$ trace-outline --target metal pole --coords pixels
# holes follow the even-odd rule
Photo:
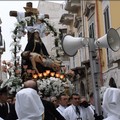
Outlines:
[[[93,91],[94,95],[95,107],[96,114],[99,116],[100,115],[102,115],[101,107],[101,103],[99,91],[99,84],[98,80],[99,82],[100,67],[99,60],[97,58],[96,48],[94,44],[94,39],[89,39],[89,50],[90,60],[91,72],[93,84]]]

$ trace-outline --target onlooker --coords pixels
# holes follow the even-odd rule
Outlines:
[[[105,111],[106,113],[107,111],[107,118],[103,119],[106,120],[120,120],[120,89],[116,88],[107,88],[104,94],[103,99],[103,108]]]
[[[90,105],[87,100],[85,96],[82,96],[81,100],[80,101],[80,106],[85,107],[86,108],[90,106]]]
[[[93,114],[92,113],[90,109],[89,108],[89,107],[86,108],[82,106],[80,106],[80,95],[75,93],[71,95],[71,105],[64,110],[64,118],[67,120],[94,120]]]
[[[68,95],[64,94],[60,94],[58,97],[59,107],[58,106],[57,110],[63,117],[64,110],[67,108],[68,102],[68,97],[69,99]]]
[[[44,115],[44,107],[40,98],[38,94],[37,95],[37,91],[31,88],[25,88],[21,90],[16,94],[16,96],[15,109],[18,116],[18,119],[23,120],[42,120]]]
[[[7,66],[3,65],[1,66],[2,70],[2,81],[6,80],[7,78],[8,80],[8,73]]]
[[[56,96],[51,96],[50,99],[50,101],[54,104],[57,109],[58,106],[58,101]]]
[[[4,119],[5,119],[8,114],[10,111],[10,105],[6,102],[7,100],[7,87],[6,86],[0,89],[0,117]]]
[[[90,106],[89,107],[91,110],[94,116],[95,112],[95,108],[94,101],[93,91],[89,96],[89,100]]]
[[[103,120],[101,119],[106,118],[106,113],[103,108],[101,104],[101,108],[102,112],[101,115],[98,116],[96,113],[95,109],[95,105],[94,101],[95,103],[94,98],[94,93],[92,92],[89,96],[89,101],[90,105],[89,108],[90,108],[92,112],[94,117],[95,117],[95,120]]]
[[[63,116],[57,111],[53,103],[44,99],[41,99],[45,108],[45,116],[44,120],[65,120]]]
[[[15,111],[14,104],[11,104],[7,102],[8,97],[8,93],[7,86],[6,86],[0,89],[0,117],[4,119],[5,120],[16,120],[17,118],[17,116]]]

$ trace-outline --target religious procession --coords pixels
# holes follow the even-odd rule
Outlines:
[[[9,16],[17,21],[12,32],[12,42],[10,43],[12,60],[9,61],[1,59],[6,50],[5,48],[7,43],[3,38],[2,29],[2,22],[0,19],[0,120],[120,120],[120,83],[119,79],[120,67],[120,23],[113,20],[112,18],[117,18],[118,15],[115,15],[111,12],[119,9],[120,2],[102,1],[95,0],[93,1],[68,0],[61,3],[52,2],[44,1],[38,1],[38,7],[34,9],[34,1],[30,2],[27,1],[23,12],[12,10],[9,11]],[[23,51],[21,42],[23,38],[25,38],[26,43]]]

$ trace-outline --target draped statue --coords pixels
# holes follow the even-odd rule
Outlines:
[[[27,66],[27,69],[35,70],[35,73],[39,73],[43,72],[47,70],[50,70],[56,72],[60,70],[60,64],[61,62],[56,60],[56,61],[51,59],[45,46],[43,42],[42,41],[42,37],[43,37],[47,36],[50,32],[49,33],[48,29],[54,33],[54,36],[57,36],[57,32],[54,30],[52,26],[45,21],[45,18],[49,18],[49,15],[47,14],[40,14],[36,8],[32,8],[32,4],[31,2],[27,2],[26,7],[23,8],[27,11],[26,12],[10,11],[10,16],[16,17],[19,23],[21,23],[23,19],[29,16],[30,17],[30,21],[27,21],[27,25],[26,25],[22,28],[27,30],[28,41],[26,46],[22,54],[21,53],[22,60],[21,58],[22,75],[27,71],[24,70],[24,66]],[[17,31],[18,28],[16,27],[15,31]]]

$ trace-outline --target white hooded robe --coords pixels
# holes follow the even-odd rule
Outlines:
[[[116,88],[107,88],[104,94],[103,99],[103,108],[107,113],[107,118],[103,120],[120,120],[120,89]]]
[[[42,116],[44,112],[44,107],[40,98],[40,97],[34,89],[30,88],[25,88],[21,90],[16,94],[16,96],[15,109],[18,116],[18,119],[21,120],[42,120]]]

